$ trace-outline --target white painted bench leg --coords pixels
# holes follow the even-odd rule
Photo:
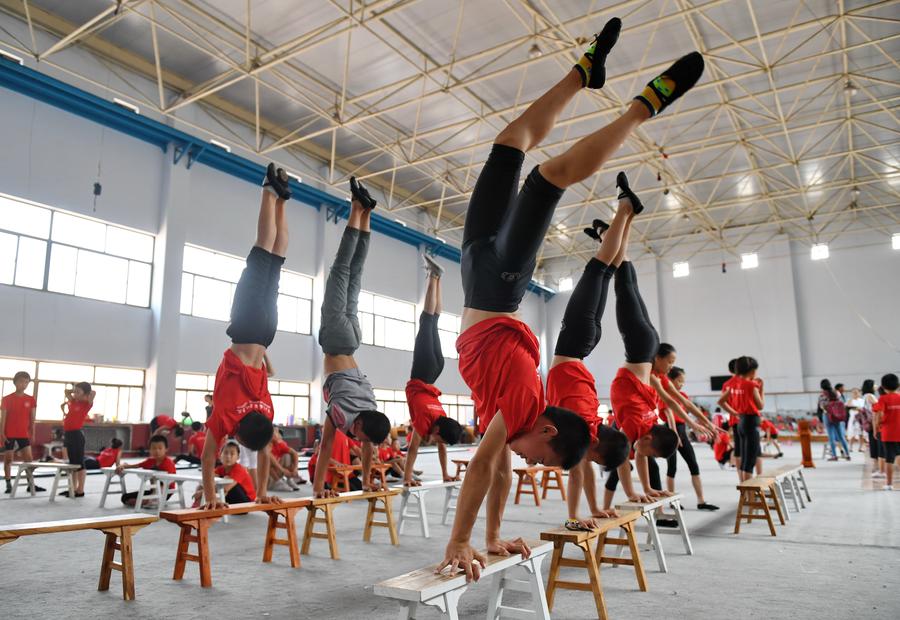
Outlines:
[[[427,539],[430,538],[430,535],[425,502],[425,496],[428,491],[423,491],[416,494],[421,530],[423,537]]]
[[[804,475],[802,469],[797,471],[797,473],[802,484],[802,489],[808,502],[811,502],[811,499],[806,480]]]
[[[135,509],[138,513],[144,511],[143,504],[146,488],[148,482],[147,477],[141,476],[141,481],[139,486],[138,493],[135,504]]]
[[[113,476],[116,473],[113,471],[104,471],[105,479],[104,486],[102,492],[99,504],[100,508],[105,508],[105,504],[112,480]]]
[[[776,494],[779,502],[781,503],[786,523],[791,521],[791,512],[788,508],[783,485],[787,482],[787,478],[775,482]]]
[[[455,513],[456,507],[456,500],[459,490],[459,486],[448,486],[445,490],[445,496],[442,521],[442,525],[446,525],[449,517],[451,513]]]
[[[550,620],[550,614],[547,603],[546,596],[541,570],[541,565],[545,556],[541,555],[536,557],[531,558],[527,563],[522,565],[524,569],[529,575],[528,581],[531,588],[533,609],[537,620]]]
[[[806,504],[802,493],[801,493],[799,481],[799,476],[797,472],[794,472],[790,477],[792,488],[792,492],[795,497],[795,501],[799,501],[800,509],[806,509]]]
[[[660,570],[663,574],[668,572],[664,553],[660,538],[660,535],[655,520],[655,516],[653,512],[644,513],[644,517],[648,524],[649,528],[649,537],[652,545],[656,553]]]
[[[21,465],[18,469],[16,477],[13,484],[12,490],[10,496],[13,500],[16,496],[20,481],[27,468]]]
[[[685,550],[687,555],[693,555],[692,545],[686,525],[682,508],[679,501],[676,500],[671,503],[671,507],[674,511],[674,516],[678,523],[678,528],[684,543]]]
[[[418,606],[418,603],[414,601],[401,601],[401,609],[398,618],[401,620],[415,620]]]
[[[28,485],[28,491],[32,497],[36,496],[36,491],[34,479],[34,469],[30,468],[27,468],[26,473],[26,477]]]
[[[404,532],[404,527],[407,517],[407,508],[410,496],[412,495],[408,489],[401,493],[401,500],[400,515],[398,521],[398,534],[402,535]]]
[[[75,477],[76,471],[70,470],[67,471],[68,487],[68,498],[74,501],[76,498],[76,488]]]
[[[458,602],[462,595],[467,590],[467,585],[454,590],[450,591],[432,599],[423,602],[423,604],[436,607],[441,611],[441,616],[442,620],[459,620],[458,606]]]
[[[487,609],[487,620],[500,620],[500,614],[504,592],[505,570],[493,575],[491,582],[489,598]]]
[[[186,501],[184,491],[184,481],[179,481],[175,484],[177,484],[177,489],[179,501],[180,508],[186,508]]]
[[[60,478],[61,470],[58,469],[55,475],[50,494],[49,499],[50,502],[55,502],[55,498],[56,498],[59,487]]]
[[[225,504],[225,498],[226,492],[225,494],[224,486],[220,486],[218,489],[218,495],[221,502]],[[229,523],[229,515],[224,515],[222,519],[223,523]]]

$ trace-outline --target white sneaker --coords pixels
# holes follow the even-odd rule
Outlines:
[[[279,480],[271,485],[270,490],[275,491],[292,491],[291,487],[283,480]]]
[[[423,257],[423,261],[426,269],[430,274],[435,276],[439,278],[443,275],[444,269],[430,256],[424,253]]]
[[[882,472],[878,471],[874,472],[871,477],[874,478],[886,478],[886,474]]]
[[[893,489],[892,485],[884,485],[883,489],[881,490],[888,491],[892,491]]]

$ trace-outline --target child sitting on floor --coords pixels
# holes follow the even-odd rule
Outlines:
[[[155,435],[150,439],[149,446],[149,458],[137,464],[123,464],[118,465],[116,471],[120,476],[125,469],[137,468],[161,471],[172,474],[176,473],[175,463],[167,455],[168,442],[165,436],[159,435]],[[122,503],[128,506],[135,506],[138,492],[122,493],[121,499]],[[152,489],[144,494],[145,501],[155,494],[155,490]],[[171,491],[174,487],[174,483],[170,483],[167,498],[171,495]]]
[[[119,466],[123,443],[122,439],[113,438],[110,443],[110,447],[103,449],[97,457],[90,456],[85,458],[84,465],[85,469],[90,470],[96,470],[106,467]]]
[[[289,446],[284,440],[280,429],[275,427],[272,442],[269,447],[270,455],[270,482],[273,490],[299,490],[298,484],[305,484],[306,480],[298,472],[299,456],[298,452]],[[287,487],[277,488],[281,483]]]
[[[227,440],[221,450],[219,456],[221,464],[214,469],[215,476],[230,478],[233,482],[225,486],[225,502],[230,505],[238,503],[254,502],[256,498],[255,487],[248,471],[238,462],[241,448],[237,441]],[[198,487],[193,499],[193,507],[199,507],[203,493],[202,488]]]

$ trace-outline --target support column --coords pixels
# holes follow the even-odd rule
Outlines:
[[[156,239],[150,304],[152,315],[150,358],[148,362],[145,383],[143,415],[146,421],[159,414],[171,415],[177,419],[180,412],[174,412],[175,388],[175,377],[178,370],[182,268],[187,225],[187,201],[190,194],[190,174],[186,166],[188,158],[184,157],[177,165],[172,163],[172,145],[163,155],[165,159],[161,196],[160,223]]]

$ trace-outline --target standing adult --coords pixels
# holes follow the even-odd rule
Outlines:
[[[821,391],[818,402],[818,408],[822,413],[822,419],[826,429],[831,455],[827,460],[832,461],[837,461],[836,441],[840,442],[844,459],[851,460],[845,434],[844,422],[847,416],[846,407],[840,395],[832,386],[831,382],[827,379],[823,379],[820,383]]]
[[[883,478],[887,475],[884,472],[885,466],[883,446],[878,435],[873,422],[874,416],[873,407],[878,400],[875,390],[874,380],[868,378],[863,382],[861,390],[864,403],[860,414],[862,418],[863,426],[868,436],[869,446],[869,454],[872,461],[872,478]]]
[[[852,388],[850,396],[846,404],[848,412],[847,433],[847,437],[850,451],[853,451],[854,441],[858,440],[859,444],[858,451],[864,453],[865,434],[862,427],[862,421],[860,417],[865,401],[862,397],[861,392],[859,388]]]

